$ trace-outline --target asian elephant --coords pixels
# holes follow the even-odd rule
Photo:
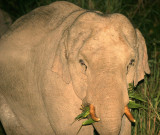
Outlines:
[[[12,23],[12,20],[9,14],[1,9],[0,10],[0,37],[7,31],[9,27]]]
[[[80,109],[81,104],[87,105],[93,105],[97,116],[100,120],[92,125],[83,127],[80,131],[78,135],[89,135],[93,134],[93,125],[100,135],[129,135],[131,126],[130,122],[124,114],[124,107],[128,104],[129,100],[127,88],[129,83],[134,81],[134,85],[144,78],[145,73],[149,74],[150,72],[148,65],[147,51],[144,38],[138,29],[135,29],[126,17],[118,13],[105,15],[99,12],[85,10],[73,4],[63,1],[59,2],[55,2],[49,5],[40,7],[25,15],[17,20],[0,40],[0,119],[5,129],[7,135],[75,135],[83,122],[79,121],[71,124],[76,116],[81,113]]]

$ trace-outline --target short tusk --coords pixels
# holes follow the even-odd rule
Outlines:
[[[90,114],[92,119],[97,122],[100,121],[100,118],[96,117],[95,112],[95,108],[91,103],[89,106],[90,110]]]
[[[133,117],[133,116],[130,111],[128,107],[129,106],[125,106],[124,112],[127,117],[130,121],[135,123],[136,121]]]

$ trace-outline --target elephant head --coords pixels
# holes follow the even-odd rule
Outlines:
[[[7,13],[1,9],[0,10],[0,28],[1,26],[0,31],[0,37],[7,31],[9,27],[12,23],[11,17],[10,17],[8,13]]]
[[[61,40],[61,46],[59,46],[59,52],[58,52],[54,62],[54,66],[52,70],[60,75],[66,83],[72,83],[74,91],[78,97],[82,100],[83,104],[88,105],[94,105],[91,107],[95,107],[96,114],[101,120],[97,123],[94,124],[95,127],[100,134],[103,135],[119,134],[121,128],[122,122],[122,118],[124,114],[124,107],[128,104],[129,100],[127,88],[128,88],[128,84],[134,81],[135,85],[144,78],[145,73],[150,73],[147,60],[148,60],[146,47],[144,39],[142,35],[138,29],[134,29],[130,22],[129,22],[127,18],[120,14],[114,14],[106,16],[99,15],[98,13],[86,12],[77,17],[71,26],[65,31]]]

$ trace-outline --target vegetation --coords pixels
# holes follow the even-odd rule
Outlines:
[[[146,99],[147,102],[140,103],[146,108],[137,109],[133,109],[132,111],[134,116],[136,120],[137,121],[135,125],[132,126],[132,134],[135,135],[160,135],[160,56],[159,54],[160,50],[158,50],[158,43],[153,46],[154,51],[148,52],[151,53],[151,57],[149,59],[149,64],[151,71],[151,75],[148,77],[146,76],[143,82],[140,83],[135,90],[137,92]]]
[[[132,109],[132,112],[136,120],[136,124],[132,125],[132,135],[160,135],[160,7],[160,0],[66,0],[78,5],[83,8],[93,10],[98,10],[102,12],[107,14],[116,12],[121,13],[128,17],[134,26],[138,28],[142,33],[146,40],[147,48],[148,48],[149,64],[151,70],[151,74],[145,77],[144,81],[140,82],[138,86],[133,90],[146,100],[146,103],[136,99],[131,99],[136,103],[141,104],[143,107]],[[29,12],[35,8],[44,5],[48,4],[56,0],[2,0],[0,3],[0,8],[8,12],[11,16],[14,21],[19,17]]]

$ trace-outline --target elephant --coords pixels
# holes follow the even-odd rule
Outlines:
[[[9,14],[4,11],[1,9],[0,10],[0,36],[1,38],[2,34],[6,33],[4,32],[7,31],[8,27],[12,24],[12,20]]]
[[[82,122],[78,120],[72,124],[76,116],[81,113],[80,105],[91,105],[94,111],[93,116],[97,117],[97,122],[87,126],[82,127],[77,135],[92,135],[94,127],[100,135],[127,135],[131,134],[131,123],[124,113],[124,109],[129,102],[128,89],[128,84],[134,82],[135,87],[144,77],[145,73],[149,75],[150,71],[148,64],[147,50],[144,38],[139,30],[133,27],[130,21],[123,15],[119,13],[109,14],[105,15],[98,11],[92,11],[83,9],[71,3],[63,1],[54,2],[46,6],[39,7],[21,17],[13,23],[8,31],[0,38],[0,119],[7,135],[75,135],[81,126]]]

